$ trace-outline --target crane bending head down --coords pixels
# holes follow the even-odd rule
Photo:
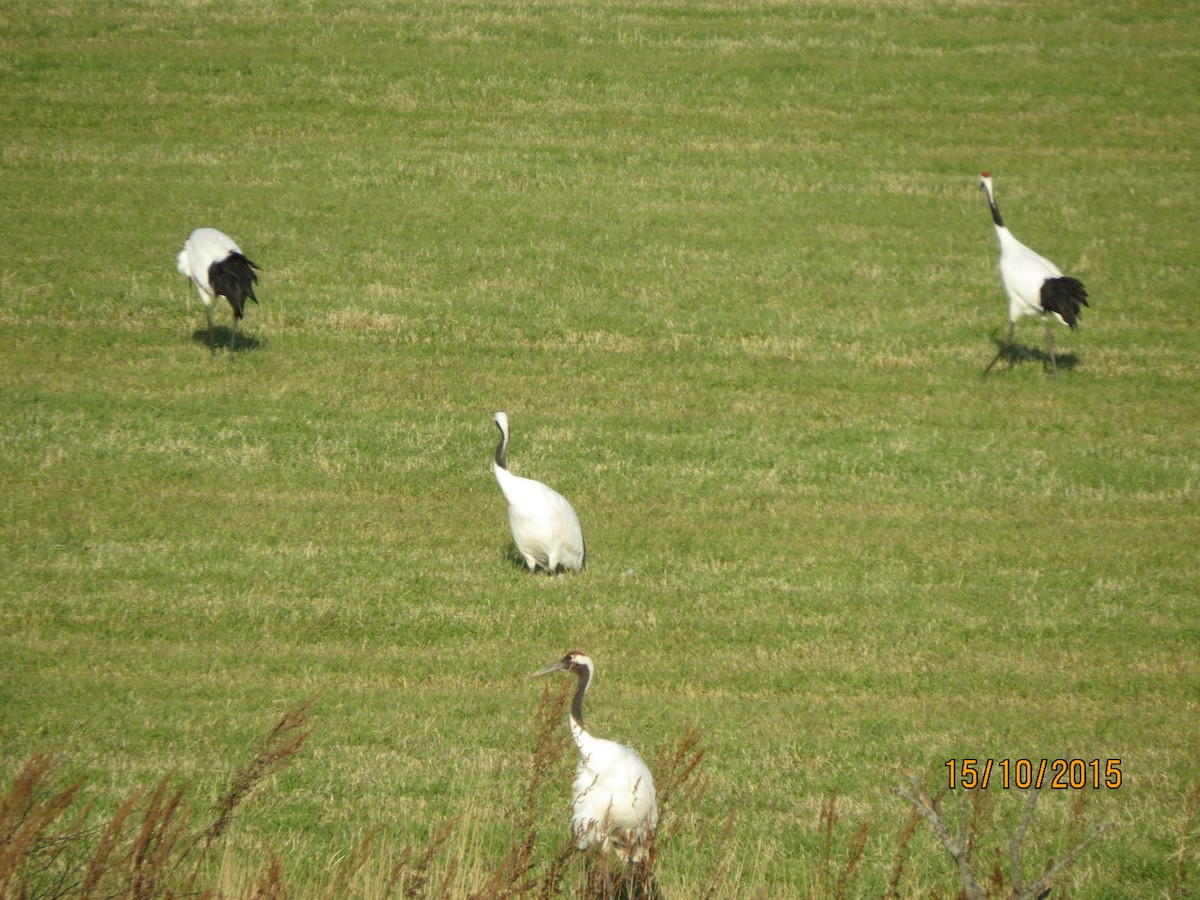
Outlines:
[[[233,310],[233,322],[229,349],[232,355],[236,342],[238,321],[243,317],[247,299],[258,303],[253,288],[258,279],[256,273],[260,268],[243,254],[240,248],[229,236],[214,228],[198,228],[190,234],[177,258],[177,270],[190,279],[196,287],[206,311],[210,346],[215,351],[211,303],[217,297],[224,296]]]
[[[507,413],[498,410],[493,417],[500,434],[494,457],[493,468],[496,479],[507,501],[510,530],[515,544],[531,572],[540,567],[553,576],[559,567],[579,572],[584,568],[586,549],[578,516],[569,501],[559,493],[541,482],[515,475],[507,469],[506,453],[511,434]]]

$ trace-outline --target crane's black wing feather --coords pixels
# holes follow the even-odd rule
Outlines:
[[[1071,277],[1047,278],[1042,285],[1040,292],[1040,302],[1044,311],[1058,314],[1066,324],[1074,330],[1081,310],[1081,306],[1088,306],[1086,289],[1080,281]]]
[[[246,300],[249,299],[258,303],[253,286],[257,281],[255,270],[260,268],[245,256],[237,252],[231,253],[222,260],[214,263],[209,267],[208,280],[214,296],[224,296],[233,308],[235,319],[242,318]]]

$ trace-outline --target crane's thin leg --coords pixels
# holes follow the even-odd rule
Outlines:
[[[985,377],[996,363],[1006,351],[1010,351],[1012,346],[1015,328],[1015,321],[1011,321],[1007,337],[999,349],[996,355],[984,370],[980,377]],[[1012,368],[1013,360],[1010,353],[1010,368]]]
[[[1053,378],[1057,376],[1057,370],[1056,357],[1052,333],[1050,317],[1046,317],[1046,334],[1047,346],[1049,353],[1051,364],[1051,370]]]
[[[649,898],[654,896],[644,863],[630,860],[626,863],[622,887],[623,896],[631,898]]]
[[[237,329],[238,319],[236,315],[233,317],[232,326],[231,339],[229,349],[230,358],[232,359],[235,349],[237,334]]]
[[[210,350],[214,353],[216,353],[214,327],[212,317],[211,306],[206,303],[205,308],[207,319]]]

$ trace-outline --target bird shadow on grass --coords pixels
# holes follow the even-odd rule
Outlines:
[[[1001,368],[1012,368],[1016,366],[1033,362],[1041,363],[1042,367],[1048,371],[1052,369],[1052,361],[1049,352],[1042,348],[1021,344],[1015,344],[997,361],[993,370]],[[1079,362],[1078,357],[1073,353],[1055,353],[1058,369],[1069,371],[1075,369]],[[1004,345],[1003,338],[993,338],[998,353]]]
[[[207,328],[197,328],[191,335],[193,342],[203,345],[214,352],[229,350],[232,329],[227,326],[214,326],[211,341]],[[236,337],[236,343],[233,348],[233,352],[240,353],[262,349],[266,342],[256,337],[239,332]]]
[[[528,568],[524,559],[516,549],[510,545],[509,547],[502,551],[502,557],[505,563],[511,567],[524,570]]]

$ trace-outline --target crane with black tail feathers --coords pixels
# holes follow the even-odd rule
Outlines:
[[[1017,240],[1004,224],[996,202],[990,173],[982,172],[980,178],[980,187],[986,194],[1000,248],[999,269],[1002,283],[1009,299],[1009,330],[996,355],[981,374],[984,378],[999,359],[1008,353],[1011,368],[1014,361],[1012,352],[1016,320],[1027,315],[1039,315],[1045,320],[1047,348],[1053,374],[1057,375],[1057,363],[1051,329],[1052,318],[1074,329],[1081,313],[1081,307],[1088,306],[1086,289],[1078,279],[1064,276],[1057,266]]]
[[[495,476],[508,504],[508,518],[512,537],[529,570],[534,572],[539,565],[549,574],[554,575],[560,566],[575,571],[582,571],[585,563],[585,544],[578,516],[569,501],[556,491],[541,482],[515,475],[506,468],[506,452],[510,437],[509,419],[505,412],[497,411],[493,418],[500,432],[500,438],[495,453],[493,468]]]
[[[594,846],[604,854],[614,850],[624,862],[642,862],[659,821],[656,794],[650,770],[635,750],[614,741],[595,737],[586,730],[583,719],[583,700],[594,675],[595,667],[590,657],[578,651],[570,651],[561,659],[551,663],[528,677],[532,678],[556,672],[573,673],[577,678],[577,686],[572,703],[569,720],[572,737],[580,754],[580,761],[573,784],[571,832],[577,848],[583,850]]]
[[[225,297],[233,309],[233,322],[229,348],[231,356],[235,347],[238,321],[243,318],[246,300],[258,301],[254,292],[259,267],[244,255],[239,247],[229,236],[214,228],[198,228],[190,234],[177,258],[177,270],[195,284],[206,311],[210,346],[215,354],[216,349],[213,331],[212,302],[217,297]]]

